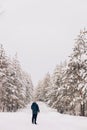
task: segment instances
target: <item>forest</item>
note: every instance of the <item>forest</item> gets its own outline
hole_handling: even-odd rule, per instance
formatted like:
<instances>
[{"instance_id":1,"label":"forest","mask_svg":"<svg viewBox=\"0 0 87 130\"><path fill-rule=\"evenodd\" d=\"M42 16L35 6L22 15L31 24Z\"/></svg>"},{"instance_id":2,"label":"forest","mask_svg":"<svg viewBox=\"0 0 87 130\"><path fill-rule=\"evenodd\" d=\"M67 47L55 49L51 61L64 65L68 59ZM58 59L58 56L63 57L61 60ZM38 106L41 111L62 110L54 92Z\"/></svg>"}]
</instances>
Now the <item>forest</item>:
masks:
<instances>
[{"instance_id":1,"label":"forest","mask_svg":"<svg viewBox=\"0 0 87 130\"><path fill-rule=\"evenodd\" d=\"M2 44L0 46L0 111L3 112L7 111L8 112L14 112L21 108L23 108L31 102L33 98L38 101L40 101L44 102L54 109L57 109L58 112L66 114L83 116L87 116L87 31L83 30L82 32L81 30L75 41L74 48L73 46L72 52L67 60L62 63L55 65L56 66L54 69L53 73L51 75L48 71L47 73L42 80L38 81L38 83L36 87L33 86L33 82L30 75L26 72L24 72L16 55L12 58L8 57L6 54Z\"/></svg>"},{"instance_id":2,"label":"forest","mask_svg":"<svg viewBox=\"0 0 87 130\"><path fill-rule=\"evenodd\" d=\"M83 116L87 116L87 31L84 29L82 32L81 30L75 41L74 47L71 54L68 59L69 60L64 61L64 62L57 65L56 66L54 70L53 74L49 74L49 72L44 76L43 80L39 81L35 91L35 98L37 98L37 100L45 102L51 107L57 109L58 112L66 114Z\"/></svg>"},{"instance_id":3,"label":"forest","mask_svg":"<svg viewBox=\"0 0 87 130\"><path fill-rule=\"evenodd\" d=\"M2 43L0 46L0 111L3 112L7 111L8 112L14 112L21 108L23 108L30 102L32 98L33 84L31 78L29 74L23 71L17 57L17 53L14 57L15 58L11 58L7 56L4 49Z\"/></svg>"}]
</instances>

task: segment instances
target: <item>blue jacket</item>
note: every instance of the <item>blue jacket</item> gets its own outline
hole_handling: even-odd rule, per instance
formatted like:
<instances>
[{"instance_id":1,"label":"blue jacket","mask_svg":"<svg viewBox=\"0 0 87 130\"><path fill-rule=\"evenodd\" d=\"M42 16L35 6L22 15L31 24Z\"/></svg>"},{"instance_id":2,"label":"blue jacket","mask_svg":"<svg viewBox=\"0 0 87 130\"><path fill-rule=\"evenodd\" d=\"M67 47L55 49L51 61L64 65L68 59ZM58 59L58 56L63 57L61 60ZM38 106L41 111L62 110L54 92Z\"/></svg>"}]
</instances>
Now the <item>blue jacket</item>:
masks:
<instances>
[{"instance_id":1,"label":"blue jacket","mask_svg":"<svg viewBox=\"0 0 87 130\"><path fill-rule=\"evenodd\" d=\"M33 102L31 106L31 107L33 114L36 114L40 111L39 108L38 104L35 102Z\"/></svg>"}]
</instances>

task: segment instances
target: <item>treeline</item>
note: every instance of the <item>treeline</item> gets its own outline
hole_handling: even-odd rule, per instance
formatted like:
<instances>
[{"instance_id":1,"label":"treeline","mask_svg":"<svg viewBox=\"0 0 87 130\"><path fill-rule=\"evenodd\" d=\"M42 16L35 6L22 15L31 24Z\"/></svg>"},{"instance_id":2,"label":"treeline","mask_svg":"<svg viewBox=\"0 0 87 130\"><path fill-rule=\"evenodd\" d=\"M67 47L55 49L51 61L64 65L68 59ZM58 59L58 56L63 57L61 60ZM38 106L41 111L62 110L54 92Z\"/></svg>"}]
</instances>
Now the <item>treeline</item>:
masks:
<instances>
[{"instance_id":1,"label":"treeline","mask_svg":"<svg viewBox=\"0 0 87 130\"><path fill-rule=\"evenodd\" d=\"M46 102L47 104L53 108L57 109L57 111L61 113L65 113L73 115L87 116L87 31L83 30L84 31L81 31L77 38L75 42L74 49L73 47L72 54L68 57L70 58L63 63L59 65L58 64L54 70L53 74L50 75L48 72L46 76L45 76L43 80L39 81L35 91L35 98L40 101Z\"/></svg>"},{"instance_id":2,"label":"treeline","mask_svg":"<svg viewBox=\"0 0 87 130\"><path fill-rule=\"evenodd\" d=\"M6 55L5 51L2 44L0 46L0 111L3 112L7 111L8 112L16 111L21 108L23 108L31 101L32 97L33 86L30 75L29 76L26 72L25 73L22 69L17 57L17 55L15 55L12 59Z\"/></svg>"}]
</instances>

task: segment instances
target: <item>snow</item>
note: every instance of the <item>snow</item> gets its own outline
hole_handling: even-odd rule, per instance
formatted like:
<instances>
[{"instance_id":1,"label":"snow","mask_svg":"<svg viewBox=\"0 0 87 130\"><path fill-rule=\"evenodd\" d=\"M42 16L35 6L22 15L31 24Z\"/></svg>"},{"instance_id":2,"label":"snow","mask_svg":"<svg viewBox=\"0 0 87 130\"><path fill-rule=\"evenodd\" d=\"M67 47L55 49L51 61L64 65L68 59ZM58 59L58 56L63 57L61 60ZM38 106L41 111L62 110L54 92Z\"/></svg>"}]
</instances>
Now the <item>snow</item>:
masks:
<instances>
[{"instance_id":1,"label":"snow","mask_svg":"<svg viewBox=\"0 0 87 130\"><path fill-rule=\"evenodd\" d=\"M40 113L38 114L37 125L31 123L31 111L30 106L31 104L26 107L26 109L24 109L15 113L0 113L0 130L87 130L87 117L72 116L68 115L60 114L54 110L45 105L44 103L38 102L40 109Z\"/></svg>"}]
</instances>

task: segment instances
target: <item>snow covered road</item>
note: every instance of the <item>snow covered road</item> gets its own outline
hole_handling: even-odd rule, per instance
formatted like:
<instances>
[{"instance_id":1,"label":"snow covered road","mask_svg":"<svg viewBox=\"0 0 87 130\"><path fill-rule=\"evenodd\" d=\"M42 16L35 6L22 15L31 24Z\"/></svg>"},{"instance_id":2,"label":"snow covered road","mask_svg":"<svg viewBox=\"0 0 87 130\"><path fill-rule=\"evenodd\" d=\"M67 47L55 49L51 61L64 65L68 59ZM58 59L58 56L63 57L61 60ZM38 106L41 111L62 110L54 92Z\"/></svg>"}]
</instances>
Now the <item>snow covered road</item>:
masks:
<instances>
[{"instance_id":1,"label":"snow covered road","mask_svg":"<svg viewBox=\"0 0 87 130\"><path fill-rule=\"evenodd\" d=\"M41 112L39 113L37 122L38 124L36 125L31 123L31 115L30 104L27 108L20 112L12 113L0 113L0 130L87 130L87 118L85 117L79 117L66 115L60 114L53 110L49 108L43 103L39 103L40 108Z\"/></svg>"}]
</instances>

